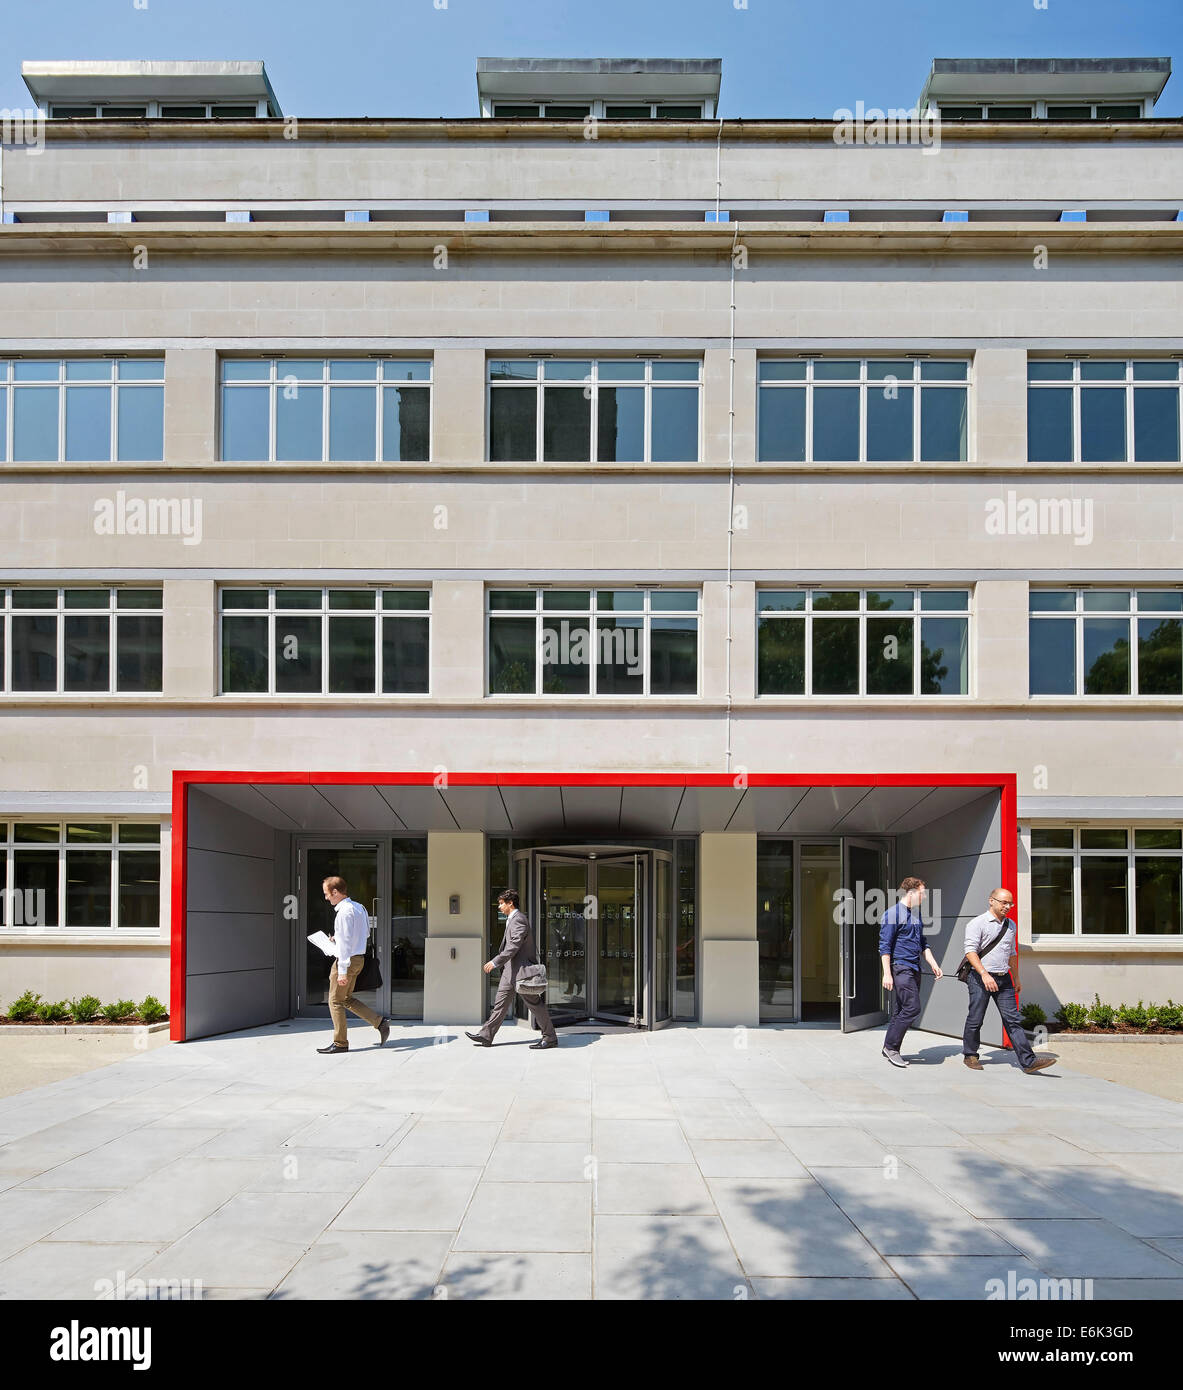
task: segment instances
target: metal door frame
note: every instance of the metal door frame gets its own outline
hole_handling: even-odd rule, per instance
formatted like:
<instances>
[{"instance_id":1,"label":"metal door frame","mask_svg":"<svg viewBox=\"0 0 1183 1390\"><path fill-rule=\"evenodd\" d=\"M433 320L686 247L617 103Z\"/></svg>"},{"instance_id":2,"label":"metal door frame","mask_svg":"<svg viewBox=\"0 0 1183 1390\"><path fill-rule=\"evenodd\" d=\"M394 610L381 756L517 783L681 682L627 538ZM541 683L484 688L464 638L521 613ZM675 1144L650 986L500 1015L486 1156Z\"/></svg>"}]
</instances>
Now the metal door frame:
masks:
<instances>
[{"instance_id":1,"label":"metal door frame","mask_svg":"<svg viewBox=\"0 0 1183 1390\"><path fill-rule=\"evenodd\" d=\"M855 997L857 986L857 967L854 937L856 922L844 922L841 928L840 971L840 1030L845 1033L885 1025L890 1017L890 1006L858 1015L848 1013L847 1003ZM849 890L849 849L862 848L883 855L885 899L889 899L892 890L894 841L883 837L851 835L841 837L841 867L843 888ZM876 971L880 969L879 954L875 952ZM848 987L848 960L850 978Z\"/></svg>"},{"instance_id":2,"label":"metal door frame","mask_svg":"<svg viewBox=\"0 0 1183 1390\"><path fill-rule=\"evenodd\" d=\"M388 835L370 836L360 840L354 835L310 834L293 835L293 872L296 883L298 913L296 919L292 953L292 997L295 1017L328 1018L328 1004L316 1006L303 1004L302 995L305 987L306 951L308 931L307 895L315 885L306 881L308 851L321 849L353 850L374 845L373 853L377 856L377 896L372 904L364 904L371 917L371 937L375 942L383 983L376 993L375 1009L384 1016L388 1016L390 1004L391 945L388 912L386 918L389 927L385 934L379 929L384 915L382 906L391 902L392 837Z\"/></svg>"},{"instance_id":3,"label":"metal door frame","mask_svg":"<svg viewBox=\"0 0 1183 1390\"><path fill-rule=\"evenodd\" d=\"M676 928L674 858L672 851L613 842L600 844L541 846L515 851L511 862L516 865L526 861L529 900L526 906L539 939L540 953L545 948L541 938L541 879L543 862L582 863L587 871L587 892L593 894L598 908L599 897L596 866L602 862L634 862L636 888L633 900L640 899L639 908L634 909L635 968L633 1014L626 1015L602 1013L598 1006L598 956L600 921L598 910L594 919L587 919L589 928L585 947L587 1020L601 1019L649 1031L675 1023L676 973ZM671 948L669 954L669 1018L655 1022L656 914L656 864L659 857L668 862L670 871L670 916Z\"/></svg>"}]
</instances>

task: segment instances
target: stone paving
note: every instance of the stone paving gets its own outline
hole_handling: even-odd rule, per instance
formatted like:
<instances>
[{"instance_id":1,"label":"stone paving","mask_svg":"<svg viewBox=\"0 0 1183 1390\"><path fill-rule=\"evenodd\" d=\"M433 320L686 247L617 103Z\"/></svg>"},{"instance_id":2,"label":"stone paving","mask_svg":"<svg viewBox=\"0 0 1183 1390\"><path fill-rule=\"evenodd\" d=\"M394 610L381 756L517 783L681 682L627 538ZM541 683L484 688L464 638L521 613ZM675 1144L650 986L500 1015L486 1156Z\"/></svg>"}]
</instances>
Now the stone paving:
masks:
<instances>
[{"instance_id":1,"label":"stone paving","mask_svg":"<svg viewBox=\"0 0 1183 1390\"><path fill-rule=\"evenodd\" d=\"M329 1033L323 1023L293 1022L164 1048L0 1100L0 1298L95 1298L97 1280L180 1280L207 1298L281 1298L838 1299L985 1298L992 1280L1091 1278L1093 1298L1183 1298L1183 1105L1061 1067L1031 1077L1018 1072L1009 1053L983 1051L984 1072L965 1070L955 1039L912 1033L907 1071L885 1063L880 1030L852 1035L807 1026L738 1030L681 1026L650 1034L562 1030L557 1052L530 1052L525 1028L504 1028L493 1050L473 1047L459 1030L395 1025L384 1049L365 1025L353 1026L348 1057L317 1056Z\"/></svg>"}]
</instances>

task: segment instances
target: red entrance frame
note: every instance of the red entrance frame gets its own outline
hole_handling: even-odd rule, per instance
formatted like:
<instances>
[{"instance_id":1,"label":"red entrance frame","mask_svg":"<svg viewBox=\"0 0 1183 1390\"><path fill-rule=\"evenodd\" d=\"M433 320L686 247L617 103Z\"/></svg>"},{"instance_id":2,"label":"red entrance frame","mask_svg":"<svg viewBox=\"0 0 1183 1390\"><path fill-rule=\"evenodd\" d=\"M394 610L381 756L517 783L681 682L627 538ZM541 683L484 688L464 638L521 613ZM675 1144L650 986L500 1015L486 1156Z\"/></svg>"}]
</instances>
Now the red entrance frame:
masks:
<instances>
[{"instance_id":1,"label":"red entrance frame","mask_svg":"<svg viewBox=\"0 0 1183 1390\"><path fill-rule=\"evenodd\" d=\"M443 786L655 786L710 787L803 786L922 786L995 788L1000 794L1001 826L1001 882L1017 898L1017 774L921 774L685 773L447 773ZM206 784L345 785L388 785L431 786L441 778L436 772L270 772L174 770L173 779L171 869L170 1040L184 1041L186 1010L187 799L189 786Z\"/></svg>"}]
</instances>

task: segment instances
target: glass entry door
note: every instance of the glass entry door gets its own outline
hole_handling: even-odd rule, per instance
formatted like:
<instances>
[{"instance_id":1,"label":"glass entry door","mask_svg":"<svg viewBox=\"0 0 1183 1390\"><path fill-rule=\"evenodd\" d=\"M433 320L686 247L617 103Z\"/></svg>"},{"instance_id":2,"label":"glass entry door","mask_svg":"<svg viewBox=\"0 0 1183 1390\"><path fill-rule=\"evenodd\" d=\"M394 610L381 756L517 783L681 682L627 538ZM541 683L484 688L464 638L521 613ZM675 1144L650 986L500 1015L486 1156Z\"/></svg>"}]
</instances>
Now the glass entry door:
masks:
<instances>
[{"instance_id":1,"label":"glass entry door","mask_svg":"<svg viewBox=\"0 0 1183 1390\"><path fill-rule=\"evenodd\" d=\"M645 1013L640 971L644 949L643 923L645 919L643 890L644 860L642 856L632 855L627 857L591 860L593 912L595 922L596 998L596 1016L637 1024Z\"/></svg>"},{"instance_id":2,"label":"glass entry door","mask_svg":"<svg viewBox=\"0 0 1183 1390\"><path fill-rule=\"evenodd\" d=\"M370 916L371 939L375 941L384 985L379 991L360 992L355 996L382 1014L389 1012L389 983L390 977L389 944L376 929L381 905L386 899L385 870L388 856L381 853L380 846L305 842L298 846L299 908L300 934L297 943L297 958L302 960L297 979L297 1015L327 1018L329 969L334 962L306 938L318 930L333 935L335 908L324 898L322 884L325 877L340 876L346 881L350 897L361 904Z\"/></svg>"},{"instance_id":3,"label":"glass entry door","mask_svg":"<svg viewBox=\"0 0 1183 1390\"><path fill-rule=\"evenodd\" d=\"M841 1025L844 1032L887 1024L888 1014L882 983L882 968L878 948L880 916L889 894L889 867L887 847L874 841L845 838L844 843L844 886L841 963Z\"/></svg>"},{"instance_id":4,"label":"glass entry door","mask_svg":"<svg viewBox=\"0 0 1183 1390\"><path fill-rule=\"evenodd\" d=\"M588 861L581 859L558 859L539 856L537 867L537 912L531 915L539 950L546 966L548 982L547 1002L555 1025L586 1019L591 1009L587 965L587 951L590 897Z\"/></svg>"},{"instance_id":5,"label":"glass entry door","mask_svg":"<svg viewBox=\"0 0 1183 1390\"><path fill-rule=\"evenodd\" d=\"M528 850L516 856L518 888L535 929L548 975L548 1004L556 1026L593 1018L645 1027L670 1020L674 963L673 947L672 857L654 849L623 853L616 846L606 850Z\"/></svg>"}]
</instances>

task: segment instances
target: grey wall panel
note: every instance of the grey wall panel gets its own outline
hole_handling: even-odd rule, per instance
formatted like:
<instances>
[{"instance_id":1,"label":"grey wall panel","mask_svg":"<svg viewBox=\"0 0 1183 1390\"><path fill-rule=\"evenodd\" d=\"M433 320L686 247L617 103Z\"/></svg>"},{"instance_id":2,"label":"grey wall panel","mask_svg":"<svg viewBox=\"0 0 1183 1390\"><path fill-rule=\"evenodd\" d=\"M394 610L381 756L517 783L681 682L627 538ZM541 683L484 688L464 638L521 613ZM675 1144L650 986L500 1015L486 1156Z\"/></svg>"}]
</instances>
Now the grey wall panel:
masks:
<instances>
[{"instance_id":1,"label":"grey wall panel","mask_svg":"<svg viewBox=\"0 0 1183 1390\"><path fill-rule=\"evenodd\" d=\"M264 1025L277 1020L273 1003L275 990L272 970L247 971L191 976L188 982L188 994L186 1032L189 1039Z\"/></svg>"},{"instance_id":2,"label":"grey wall panel","mask_svg":"<svg viewBox=\"0 0 1183 1390\"><path fill-rule=\"evenodd\" d=\"M235 808L192 788L189 794L189 833L187 837L186 966L186 1039L265 1024L290 1013L286 1003L288 971L279 947L276 919L282 912L282 897L276 898L276 852L280 839L274 830Z\"/></svg>"},{"instance_id":3,"label":"grey wall panel","mask_svg":"<svg viewBox=\"0 0 1183 1390\"><path fill-rule=\"evenodd\" d=\"M274 917L263 913L196 912L191 910L187 913L186 926L188 946L187 971L190 976L245 970L276 968Z\"/></svg>"},{"instance_id":4,"label":"grey wall panel","mask_svg":"<svg viewBox=\"0 0 1183 1390\"><path fill-rule=\"evenodd\" d=\"M923 878L929 889L930 898L925 905L925 912L939 903L942 913L966 911L973 915L986 910L991 892L997 887L1001 868L1001 851L985 851L978 854L932 858L913 857L902 872Z\"/></svg>"},{"instance_id":5,"label":"grey wall panel","mask_svg":"<svg viewBox=\"0 0 1183 1390\"><path fill-rule=\"evenodd\" d=\"M205 793L196 787L191 787L188 794L187 835L188 846L212 850L228 850L244 855L271 858L274 832L269 826L232 806Z\"/></svg>"},{"instance_id":6,"label":"grey wall panel","mask_svg":"<svg viewBox=\"0 0 1183 1390\"><path fill-rule=\"evenodd\" d=\"M252 857L224 852L190 848L188 855L188 907L190 911L244 911L273 913L275 908L273 861L269 853L267 858Z\"/></svg>"}]
</instances>

